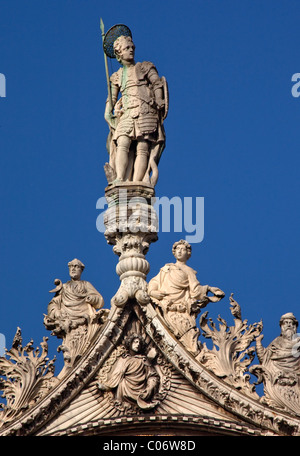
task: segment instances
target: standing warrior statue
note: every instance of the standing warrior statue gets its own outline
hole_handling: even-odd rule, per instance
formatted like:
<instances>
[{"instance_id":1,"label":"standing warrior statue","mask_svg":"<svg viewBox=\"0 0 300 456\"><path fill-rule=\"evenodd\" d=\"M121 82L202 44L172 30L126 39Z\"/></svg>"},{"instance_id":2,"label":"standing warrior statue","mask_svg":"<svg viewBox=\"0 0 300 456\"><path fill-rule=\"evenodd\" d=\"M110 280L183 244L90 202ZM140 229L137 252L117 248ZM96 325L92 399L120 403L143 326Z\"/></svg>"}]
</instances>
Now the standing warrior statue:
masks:
<instances>
[{"instance_id":1,"label":"standing warrior statue","mask_svg":"<svg viewBox=\"0 0 300 456\"><path fill-rule=\"evenodd\" d=\"M126 181L141 182L155 186L158 179L158 163L165 145L165 135L163 123L168 111L168 91L165 77L160 78L154 64L146 61L134 63L135 49L130 29L124 25L115 25L104 35L104 28L102 23L103 48L106 56L117 59L121 65L120 69L112 75L108 84L109 95L106 103L105 118L109 125L110 129L107 145L110 158L109 163L104 166L109 183Z\"/></svg>"}]
</instances>

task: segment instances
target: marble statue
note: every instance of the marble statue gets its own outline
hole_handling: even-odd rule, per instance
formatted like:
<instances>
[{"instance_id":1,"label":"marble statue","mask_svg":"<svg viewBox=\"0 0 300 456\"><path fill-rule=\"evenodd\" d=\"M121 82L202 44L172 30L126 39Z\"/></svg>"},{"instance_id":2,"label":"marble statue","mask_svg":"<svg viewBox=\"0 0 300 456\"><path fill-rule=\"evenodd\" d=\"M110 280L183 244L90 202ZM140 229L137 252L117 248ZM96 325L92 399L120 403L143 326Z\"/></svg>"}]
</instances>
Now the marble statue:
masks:
<instances>
[{"instance_id":1,"label":"marble statue","mask_svg":"<svg viewBox=\"0 0 300 456\"><path fill-rule=\"evenodd\" d=\"M105 383L98 383L99 390L108 391L114 390L115 394L115 401L121 404L127 403L129 406L133 404L144 410L152 409L159 403L152 400L155 393L158 389L160 378L153 365L153 361L156 355L155 349L151 349L146 356L146 349L143 337L134 333L127 337L124 343L127 350L118 360Z\"/></svg>"},{"instance_id":2,"label":"marble statue","mask_svg":"<svg viewBox=\"0 0 300 456\"><path fill-rule=\"evenodd\" d=\"M121 65L120 69L110 77L111 89L111 98L106 101L105 118L110 128L110 134L108 140L108 146L110 157L109 168L106 164L106 174L109 181L121 182L125 181L142 182L155 186L158 178L158 170L157 165L165 145L165 135L163 122L167 114L167 85L164 77L160 78L153 63L145 61L136 63L134 59L135 53L135 46L131 37L121 35L114 41L113 46L115 56ZM122 98L117 99L120 93Z\"/></svg>"},{"instance_id":3,"label":"marble statue","mask_svg":"<svg viewBox=\"0 0 300 456\"><path fill-rule=\"evenodd\" d=\"M264 382L265 397L264 399L269 405L285 409L300 415L300 355L298 351L300 343L300 338L297 332L298 322L293 313L290 312L283 315L280 319L281 334L271 342L267 348L263 347L261 341L264 335L260 335L256 340L256 349L258 358L260 362L260 366L253 366L250 371L258 377L258 383Z\"/></svg>"},{"instance_id":4,"label":"marble statue","mask_svg":"<svg viewBox=\"0 0 300 456\"><path fill-rule=\"evenodd\" d=\"M71 280L63 284L59 279L56 283L57 287L51 291L57 293L48 306L48 314L46 318L46 322L58 322L58 328L54 331L67 331L75 328L84 323L93 319L96 313L96 310L102 308L104 304L103 298L99 292L88 282L81 279L81 275L84 269L84 265L81 261L74 259L68 263Z\"/></svg>"},{"instance_id":5,"label":"marble statue","mask_svg":"<svg viewBox=\"0 0 300 456\"><path fill-rule=\"evenodd\" d=\"M95 332L103 315L104 311L96 312L104 306L104 301L102 296L93 286L90 282L80 279L85 266L79 259L74 259L68 263L70 278L69 282L63 283L57 279L55 280L56 288L49 292L56 293L48 305L47 314L44 319L44 324L47 329L52 330L52 334L63 339L63 343L59 348L64 354L65 363L72 365L85 345Z\"/></svg>"},{"instance_id":6,"label":"marble statue","mask_svg":"<svg viewBox=\"0 0 300 456\"><path fill-rule=\"evenodd\" d=\"M196 271L185 264L191 255L191 245L182 239L173 245L172 252L176 259L175 263L166 264L154 278L150 280L148 288L148 293L152 300L161 310L166 323L176 336L186 347L190 351L194 354L199 353L198 342L199 330L196 325L196 318L200 311L210 302L217 302L225 296L224 292L218 288L200 284L196 276Z\"/></svg>"}]
</instances>

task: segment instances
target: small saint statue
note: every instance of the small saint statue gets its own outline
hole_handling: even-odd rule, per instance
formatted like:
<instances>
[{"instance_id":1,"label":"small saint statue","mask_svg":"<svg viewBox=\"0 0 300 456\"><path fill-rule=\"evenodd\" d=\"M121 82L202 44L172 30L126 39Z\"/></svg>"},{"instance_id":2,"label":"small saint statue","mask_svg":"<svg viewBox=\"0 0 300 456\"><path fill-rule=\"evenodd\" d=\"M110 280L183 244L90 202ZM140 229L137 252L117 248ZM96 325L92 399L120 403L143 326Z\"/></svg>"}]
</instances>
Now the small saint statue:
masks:
<instances>
[{"instance_id":1,"label":"small saint statue","mask_svg":"<svg viewBox=\"0 0 300 456\"><path fill-rule=\"evenodd\" d=\"M289 312L281 316L280 321L281 334L272 341L267 348L263 347L261 342L263 335L256 338L256 350L260 365L252 366L250 371L258 377L258 383L263 382L264 384L265 400L269 405L282 408L288 411L292 411L300 416L300 335L297 333L298 321L293 313Z\"/></svg>"},{"instance_id":2,"label":"small saint statue","mask_svg":"<svg viewBox=\"0 0 300 456\"><path fill-rule=\"evenodd\" d=\"M90 282L80 279L85 266L79 259L74 259L68 263L69 273L71 280L65 283L57 279L55 280L56 288L50 291L50 293L56 293L48 305L47 314L44 318L44 326L59 338L63 339L63 343L59 348L64 354L65 363L71 366L81 353L84 347L91 339L99 327L99 323L103 323L102 319L105 313L105 309L98 311L103 308L104 302L103 297L93 286Z\"/></svg>"},{"instance_id":3,"label":"small saint statue","mask_svg":"<svg viewBox=\"0 0 300 456\"><path fill-rule=\"evenodd\" d=\"M91 322L94 318L97 310L102 308L104 304L103 298L99 292L88 282L81 279L81 275L85 267L83 263L78 259L74 259L68 263L71 280L63 284L60 280L56 280L57 287L50 291L56 293L48 306L48 312L46 320L51 325L55 321L58 325L61 331L67 332L71 329L75 328L82 324Z\"/></svg>"},{"instance_id":4,"label":"small saint statue","mask_svg":"<svg viewBox=\"0 0 300 456\"><path fill-rule=\"evenodd\" d=\"M172 252L176 259L175 263L166 264L154 278L150 280L148 287L148 294L161 311L166 323L176 336L186 347L189 351L195 355L199 352L198 342L199 330L196 325L196 318L200 311L210 302L216 302L222 299L225 295L223 291L218 288L200 284L196 276L196 271L185 264L191 255L191 245L184 240L180 240L173 245Z\"/></svg>"},{"instance_id":5,"label":"small saint statue","mask_svg":"<svg viewBox=\"0 0 300 456\"><path fill-rule=\"evenodd\" d=\"M168 103L168 92L165 77L160 78L154 64L147 61L135 63L135 46L132 39L130 30L124 25L119 33L127 33L119 36L114 25L106 34L104 40L104 51L105 49L105 42L111 40L114 56L121 65L120 69L111 75L110 82L111 91L106 104L105 118L110 128L110 133L107 144L110 156L109 166L105 167L107 176L111 175L109 179L117 183L126 181L141 182L155 186L158 178L158 163L165 145L165 135L163 122L167 115Z\"/></svg>"}]
</instances>

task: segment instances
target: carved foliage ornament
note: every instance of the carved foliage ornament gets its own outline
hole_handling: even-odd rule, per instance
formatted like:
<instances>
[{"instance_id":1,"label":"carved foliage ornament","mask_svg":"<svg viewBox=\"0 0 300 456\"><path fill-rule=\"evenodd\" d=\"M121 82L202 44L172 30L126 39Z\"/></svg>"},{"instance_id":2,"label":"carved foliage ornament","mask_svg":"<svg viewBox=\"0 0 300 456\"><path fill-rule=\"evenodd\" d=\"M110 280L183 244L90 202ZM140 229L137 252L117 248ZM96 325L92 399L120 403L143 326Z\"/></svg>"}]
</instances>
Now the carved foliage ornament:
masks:
<instances>
[{"instance_id":1,"label":"carved foliage ornament","mask_svg":"<svg viewBox=\"0 0 300 456\"><path fill-rule=\"evenodd\" d=\"M208 349L204 342L200 355L196 358L216 375L232 385L236 388L258 399L258 395L254 392L256 386L249 384L250 374L244 374L248 371L248 367L255 357L255 348L249 346L260 334L262 330L262 322L256 323L249 325L247 320L242 320L241 315L241 309L239 305L233 298L233 293L230 297L231 308L231 312L234 317L234 326L228 327L226 321L219 316L218 319L219 323L219 331L211 319L207 318L208 312L205 312L200 318L200 326L202 330L202 334L213 341L213 346L212 351Z\"/></svg>"},{"instance_id":2,"label":"carved foliage ornament","mask_svg":"<svg viewBox=\"0 0 300 456\"><path fill-rule=\"evenodd\" d=\"M41 343L42 352L38 347L34 349L32 340L23 348L22 343L21 330L18 327L11 349L5 353L10 358L4 357L0 357L0 373L4 378L0 380L0 386L3 391L3 396L6 400L6 405L2 404L2 410L0 413L0 427L15 418L38 401L49 392L49 391L58 381L54 376L54 367L55 357L51 362L47 356L48 350L47 338L44 337Z\"/></svg>"}]
</instances>

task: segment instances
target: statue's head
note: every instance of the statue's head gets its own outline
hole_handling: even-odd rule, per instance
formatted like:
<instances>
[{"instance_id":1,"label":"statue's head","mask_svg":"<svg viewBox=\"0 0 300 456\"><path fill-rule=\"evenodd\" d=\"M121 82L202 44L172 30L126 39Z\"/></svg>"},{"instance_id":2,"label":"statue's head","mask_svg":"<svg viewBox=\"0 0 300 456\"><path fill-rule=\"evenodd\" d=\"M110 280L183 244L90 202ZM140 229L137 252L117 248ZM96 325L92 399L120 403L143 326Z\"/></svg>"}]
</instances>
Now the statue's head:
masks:
<instances>
[{"instance_id":1,"label":"statue's head","mask_svg":"<svg viewBox=\"0 0 300 456\"><path fill-rule=\"evenodd\" d=\"M134 333L133 333L126 338L124 342L125 347L126 347L129 352L138 353L143 353L146 347L146 345L144 339L141 335Z\"/></svg>"},{"instance_id":2,"label":"statue's head","mask_svg":"<svg viewBox=\"0 0 300 456\"><path fill-rule=\"evenodd\" d=\"M68 263L70 277L74 280L79 280L83 271L85 267L83 263L79 260L78 259L74 259Z\"/></svg>"},{"instance_id":3,"label":"statue's head","mask_svg":"<svg viewBox=\"0 0 300 456\"><path fill-rule=\"evenodd\" d=\"M298 325L298 321L294 315L294 314L290 312L281 316L279 324L280 324L281 330L281 334L285 337L289 339L291 339L296 332L297 330Z\"/></svg>"},{"instance_id":4,"label":"statue's head","mask_svg":"<svg viewBox=\"0 0 300 456\"><path fill-rule=\"evenodd\" d=\"M191 256L191 246L188 242L184 240L180 240L180 241L174 243L172 248L172 252L176 259L184 262L188 260Z\"/></svg>"},{"instance_id":5,"label":"statue's head","mask_svg":"<svg viewBox=\"0 0 300 456\"><path fill-rule=\"evenodd\" d=\"M134 62L135 46L130 36L124 36L122 35L116 39L113 46L115 55L117 60L121 63L126 62Z\"/></svg>"}]
</instances>

